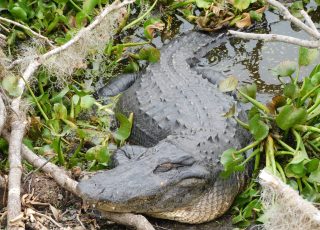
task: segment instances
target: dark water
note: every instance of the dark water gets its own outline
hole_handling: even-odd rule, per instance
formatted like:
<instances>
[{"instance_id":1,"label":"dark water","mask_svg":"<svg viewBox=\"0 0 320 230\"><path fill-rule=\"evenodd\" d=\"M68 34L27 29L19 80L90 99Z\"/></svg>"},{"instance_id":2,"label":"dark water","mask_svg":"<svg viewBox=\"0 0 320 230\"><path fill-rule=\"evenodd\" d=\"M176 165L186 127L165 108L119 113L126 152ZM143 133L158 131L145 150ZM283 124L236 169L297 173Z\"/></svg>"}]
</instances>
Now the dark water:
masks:
<instances>
[{"instance_id":1,"label":"dark water","mask_svg":"<svg viewBox=\"0 0 320 230\"><path fill-rule=\"evenodd\" d=\"M203 57L198 64L198 67L206 68L214 72L218 71L225 76L233 75L245 83L256 82L259 92L268 95L273 95L281 90L278 79L272 74L271 68L273 68L281 62L287 60L297 61L299 47L288 44L275 42L271 43L266 43L261 41L245 40L230 37L212 47ZM184 230L211 230L215 229L220 230L224 230L233 229L231 222L231 216L228 214L223 217L209 223L197 225L188 225L170 221L151 219L150 220L156 229ZM252 32L265 33L272 33L286 35L304 39L309 39L308 35L294 27L282 19L278 14L271 12L265 12L266 23ZM193 29L193 25L179 18L174 21L174 32L170 34L169 33L155 39L154 43L157 47L161 47L163 43L167 43L174 35ZM320 7L316 7L315 4L310 4L308 7L311 16L317 27L320 28ZM308 75L313 67L301 67L301 77ZM127 229L124 227L114 225L102 229L116 229L120 230ZM315 61L319 63L319 58Z\"/></svg>"},{"instance_id":2,"label":"dark water","mask_svg":"<svg viewBox=\"0 0 320 230\"><path fill-rule=\"evenodd\" d=\"M299 47L294 45L276 42L267 42L251 40L245 40L231 37L218 44L207 53L198 65L202 66L208 69L222 73L225 77L232 75L244 82L252 82L256 83L260 92L274 94L281 90L278 79L273 74L271 70L273 68L281 62L286 60L297 61ZM277 14L270 12L265 12L267 24L258 28L251 32L271 34L271 33L297 37L303 39L308 39L308 36L303 32L298 30L290 25L288 22L281 20ZM312 69L311 65L310 67L302 67L300 72L302 77L309 74ZM318 23L319 21L320 10L318 7L317 12L313 12L314 18Z\"/></svg>"}]
</instances>

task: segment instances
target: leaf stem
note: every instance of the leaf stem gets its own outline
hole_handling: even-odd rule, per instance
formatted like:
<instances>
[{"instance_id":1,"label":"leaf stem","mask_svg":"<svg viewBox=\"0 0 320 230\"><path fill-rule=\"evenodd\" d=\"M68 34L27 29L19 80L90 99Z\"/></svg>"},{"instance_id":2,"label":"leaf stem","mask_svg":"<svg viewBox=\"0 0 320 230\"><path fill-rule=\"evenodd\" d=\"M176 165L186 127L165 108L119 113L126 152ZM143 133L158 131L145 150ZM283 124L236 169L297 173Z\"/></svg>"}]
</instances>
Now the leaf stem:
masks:
<instances>
[{"instance_id":1,"label":"leaf stem","mask_svg":"<svg viewBox=\"0 0 320 230\"><path fill-rule=\"evenodd\" d=\"M235 154L239 154L251 149L255 147L261 143L261 141L257 141L253 142L245 147L241 149L236 152L235 153Z\"/></svg>"},{"instance_id":2,"label":"leaf stem","mask_svg":"<svg viewBox=\"0 0 320 230\"><path fill-rule=\"evenodd\" d=\"M287 151L278 151L274 154L277 156L284 155L290 155L294 156L295 154L293 152Z\"/></svg>"},{"instance_id":3,"label":"leaf stem","mask_svg":"<svg viewBox=\"0 0 320 230\"><path fill-rule=\"evenodd\" d=\"M276 165L274 153L274 143L273 138L269 135L267 139L266 146L266 154L268 159L269 157L269 166L271 163L272 170L274 175L276 175L277 170L276 169Z\"/></svg>"},{"instance_id":4,"label":"leaf stem","mask_svg":"<svg viewBox=\"0 0 320 230\"><path fill-rule=\"evenodd\" d=\"M279 139L276 138L276 141L284 148L291 152L295 152L295 149L294 149L288 145L284 142Z\"/></svg>"},{"instance_id":5,"label":"leaf stem","mask_svg":"<svg viewBox=\"0 0 320 230\"><path fill-rule=\"evenodd\" d=\"M319 84L316 86L311 90L304 96L303 96L301 100L301 104L303 104L307 98L309 98L312 93L314 93L314 91L316 91L319 87L320 89L320 84Z\"/></svg>"},{"instance_id":6,"label":"leaf stem","mask_svg":"<svg viewBox=\"0 0 320 230\"><path fill-rule=\"evenodd\" d=\"M249 157L244 160L246 161L244 161L239 165L244 165L248 162L260 152L260 149L258 148L252 152Z\"/></svg>"},{"instance_id":7,"label":"leaf stem","mask_svg":"<svg viewBox=\"0 0 320 230\"><path fill-rule=\"evenodd\" d=\"M308 131L320 133L320 129L312 126L302 125L296 125L295 124L294 129L304 132Z\"/></svg>"},{"instance_id":8,"label":"leaf stem","mask_svg":"<svg viewBox=\"0 0 320 230\"><path fill-rule=\"evenodd\" d=\"M241 95L255 106L260 109L269 114L270 112L270 110L264 105L258 101L254 99L242 92L240 91L242 90L238 90L238 91Z\"/></svg>"},{"instance_id":9,"label":"leaf stem","mask_svg":"<svg viewBox=\"0 0 320 230\"><path fill-rule=\"evenodd\" d=\"M247 130L249 130L249 125L246 123L242 121L236 117L234 115L234 118L238 123L240 126Z\"/></svg>"},{"instance_id":10,"label":"leaf stem","mask_svg":"<svg viewBox=\"0 0 320 230\"><path fill-rule=\"evenodd\" d=\"M79 7L73 0L69 0L69 1L77 10L81 12L90 20L92 20L90 16Z\"/></svg>"},{"instance_id":11,"label":"leaf stem","mask_svg":"<svg viewBox=\"0 0 320 230\"><path fill-rule=\"evenodd\" d=\"M49 119L48 117L42 108L38 100L34 94L29 84L28 85L28 81L27 83L24 78L21 79L23 79L28 90L35 102L40 112L46 121L50 120Z\"/></svg>"},{"instance_id":12,"label":"leaf stem","mask_svg":"<svg viewBox=\"0 0 320 230\"><path fill-rule=\"evenodd\" d=\"M141 46L142 45L150 44L150 41L146 41L148 42L144 42L128 43L120 44L113 47L112 47L111 51L117 50L118 48L118 46L123 46L124 48L127 47Z\"/></svg>"},{"instance_id":13,"label":"leaf stem","mask_svg":"<svg viewBox=\"0 0 320 230\"><path fill-rule=\"evenodd\" d=\"M286 183L287 182L285 174L282 167L281 166L278 162L274 162L276 163L276 167L278 170L281 176L283 182Z\"/></svg>"},{"instance_id":14,"label":"leaf stem","mask_svg":"<svg viewBox=\"0 0 320 230\"><path fill-rule=\"evenodd\" d=\"M135 20L130 23L124 27L122 31L124 31L130 28L141 21L143 19L152 11L156 4L157 4L158 0L155 0L153 4L145 13Z\"/></svg>"}]
</instances>

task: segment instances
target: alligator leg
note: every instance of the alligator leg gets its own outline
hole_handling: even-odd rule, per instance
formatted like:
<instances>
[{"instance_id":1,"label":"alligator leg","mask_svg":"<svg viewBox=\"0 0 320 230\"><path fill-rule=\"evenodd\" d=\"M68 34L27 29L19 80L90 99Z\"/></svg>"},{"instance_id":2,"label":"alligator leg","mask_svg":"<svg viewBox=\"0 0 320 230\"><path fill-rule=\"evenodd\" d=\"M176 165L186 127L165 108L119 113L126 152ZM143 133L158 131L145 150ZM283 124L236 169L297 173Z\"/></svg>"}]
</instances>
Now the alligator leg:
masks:
<instances>
[{"instance_id":1,"label":"alligator leg","mask_svg":"<svg viewBox=\"0 0 320 230\"><path fill-rule=\"evenodd\" d=\"M129 88L135 81L135 80L141 76L141 73L133 73L131 74L124 74L119 76L111 81L110 83L103 87L98 90L97 95L98 97L103 99L104 103L108 101L108 98L115 96L123 92Z\"/></svg>"},{"instance_id":2,"label":"alligator leg","mask_svg":"<svg viewBox=\"0 0 320 230\"><path fill-rule=\"evenodd\" d=\"M135 145L126 145L116 151L113 156L113 166L115 167L119 165L120 164L124 164L130 161L131 160L137 159L142 156L146 152L147 148L141 146Z\"/></svg>"}]
</instances>

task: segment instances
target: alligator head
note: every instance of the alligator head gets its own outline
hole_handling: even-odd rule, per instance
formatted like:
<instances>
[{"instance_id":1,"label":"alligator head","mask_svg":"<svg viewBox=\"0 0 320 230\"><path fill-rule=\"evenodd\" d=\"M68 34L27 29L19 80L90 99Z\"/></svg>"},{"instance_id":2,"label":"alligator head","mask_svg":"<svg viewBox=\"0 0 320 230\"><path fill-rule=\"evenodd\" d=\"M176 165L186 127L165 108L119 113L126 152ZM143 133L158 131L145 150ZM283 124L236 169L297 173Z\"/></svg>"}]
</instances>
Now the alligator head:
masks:
<instances>
[{"instance_id":1,"label":"alligator head","mask_svg":"<svg viewBox=\"0 0 320 230\"><path fill-rule=\"evenodd\" d=\"M81 181L78 185L78 190L84 199L95 205L97 209L106 211L117 212L121 212L142 213L157 217L177 220L181 222L196 223L208 221L224 213L230 206L241 185L238 184L236 178L230 178L227 180L220 179L219 174L222 168L214 153L209 157L195 150L200 148L188 138L179 146L166 140L151 148L146 149L140 156L116 167L111 170L98 173L89 179ZM182 149L181 146L188 146ZM206 203L201 205L201 201ZM201 211L202 215L198 215Z\"/></svg>"}]
</instances>

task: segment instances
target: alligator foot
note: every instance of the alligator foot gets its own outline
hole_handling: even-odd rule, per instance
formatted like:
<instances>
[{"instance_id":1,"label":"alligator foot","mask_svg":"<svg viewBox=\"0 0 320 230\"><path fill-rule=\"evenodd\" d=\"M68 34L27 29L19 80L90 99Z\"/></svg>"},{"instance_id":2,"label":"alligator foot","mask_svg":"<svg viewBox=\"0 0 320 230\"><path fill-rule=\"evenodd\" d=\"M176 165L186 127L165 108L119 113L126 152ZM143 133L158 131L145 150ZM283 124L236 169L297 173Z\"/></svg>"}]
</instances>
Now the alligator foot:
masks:
<instances>
[{"instance_id":1,"label":"alligator foot","mask_svg":"<svg viewBox=\"0 0 320 230\"><path fill-rule=\"evenodd\" d=\"M114 79L110 81L110 83L103 87L98 90L97 95L98 98L103 98L105 104L106 103L109 101L109 98L117 95L123 92L129 88L135 81L137 79L140 77L141 73L133 73L131 74L126 74L120 75Z\"/></svg>"}]
</instances>

